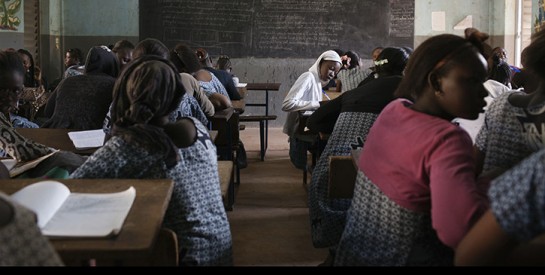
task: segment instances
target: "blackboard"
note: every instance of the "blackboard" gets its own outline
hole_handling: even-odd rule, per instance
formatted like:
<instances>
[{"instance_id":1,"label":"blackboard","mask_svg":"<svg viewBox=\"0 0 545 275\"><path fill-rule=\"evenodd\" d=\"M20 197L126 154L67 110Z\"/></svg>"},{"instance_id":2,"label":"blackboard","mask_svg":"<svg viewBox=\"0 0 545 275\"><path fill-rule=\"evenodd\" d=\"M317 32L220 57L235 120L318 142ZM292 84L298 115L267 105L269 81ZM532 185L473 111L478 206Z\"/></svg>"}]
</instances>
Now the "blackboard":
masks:
<instances>
[{"instance_id":1,"label":"blackboard","mask_svg":"<svg viewBox=\"0 0 545 275\"><path fill-rule=\"evenodd\" d=\"M414 0L228 0L140 0L140 38L157 38L171 48L181 41L192 47L204 47L213 55L225 54L235 58L248 57L279 57L315 58L327 49L355 50L368 59L373 48L380 46L414 46Z\"/></svg>"}]
</instances>

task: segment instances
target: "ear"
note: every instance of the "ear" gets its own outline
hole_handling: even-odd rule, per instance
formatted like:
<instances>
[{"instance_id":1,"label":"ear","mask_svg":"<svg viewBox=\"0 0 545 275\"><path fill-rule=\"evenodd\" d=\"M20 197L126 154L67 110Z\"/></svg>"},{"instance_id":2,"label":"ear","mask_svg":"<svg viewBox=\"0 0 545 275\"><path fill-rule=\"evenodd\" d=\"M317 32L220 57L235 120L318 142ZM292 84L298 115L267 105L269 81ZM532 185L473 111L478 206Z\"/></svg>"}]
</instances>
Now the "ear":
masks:
<instances>
[{"instance_id":1,"label":"ear","mask_svg":"<svg viewBox=\"0 0 545 275\"><path fill-rule=\"evenodd\" d=\"M434 91L438 92L442 92L440 80L436 73L430 73L428 77L428 81L430 86L434 89Z\"/></svg>"}]
</instances>

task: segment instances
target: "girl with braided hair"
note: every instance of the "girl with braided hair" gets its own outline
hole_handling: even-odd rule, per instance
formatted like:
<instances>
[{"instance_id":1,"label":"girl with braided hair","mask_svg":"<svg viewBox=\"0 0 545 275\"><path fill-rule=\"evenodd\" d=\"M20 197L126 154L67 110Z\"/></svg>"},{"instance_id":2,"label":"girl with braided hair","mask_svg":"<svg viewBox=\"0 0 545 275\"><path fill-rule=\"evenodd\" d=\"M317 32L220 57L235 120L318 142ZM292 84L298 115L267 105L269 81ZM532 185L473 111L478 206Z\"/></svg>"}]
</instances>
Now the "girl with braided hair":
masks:
<instances>
[{"instance_id":1,"label":"girl with braided hair","mask_svg":"<svg viewBox=\"0 0 545 275\"><path fill-rule=\"evenodd\" d=\"M228 221L222 201L218 174L216 149L204 125L194 118L184 118L171 125L169 115L177 109L185 92L180 76L171 62L156 56L143 56L127 65L114 87L112 117L113 124L112 138L77 170L71 176L75 178L90 178L155 179L168 178L174 181L174 191L165 216L164 226L173 230L178 235L181 265L191 266L232 265L232 240Z\"/></svg>"}]
</instances>

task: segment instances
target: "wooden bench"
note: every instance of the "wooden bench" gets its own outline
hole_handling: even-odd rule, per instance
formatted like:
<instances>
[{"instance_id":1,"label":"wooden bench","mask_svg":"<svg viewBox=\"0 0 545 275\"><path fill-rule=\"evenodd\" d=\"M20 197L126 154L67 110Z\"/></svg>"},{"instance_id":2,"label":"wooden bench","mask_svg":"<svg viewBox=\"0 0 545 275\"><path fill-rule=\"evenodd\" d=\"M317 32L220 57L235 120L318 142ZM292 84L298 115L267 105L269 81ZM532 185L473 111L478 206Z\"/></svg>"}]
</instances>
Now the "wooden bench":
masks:
<instances>
[{"instance_id":1,"label":"wooden bench","mask_svg":"<svg viewBox=\"0 0 545 275\"><path fill-rule=\"evenodd\" d=\"M234 170L234 165L233 161L218 161L218 171L220 182L221 193L224 204L227 211L232 211L234 202L235 193L234 174L233 176Z\"/></svg>"},{"instance_id":2,"label":"wooden bench","mask_svg":"<svg viewBox=\"0 0 545 275\"><path fill-rule=\"evenodd\" d=\"M357 175L357 171L353 163L352 156L330 156L329 161L329 198L334 199L352 199L354 190L355 183Z\"/></svg>"},{"instance_id":3,"label":"wooden bench","mask_svg":"<svg viewBox=\"0 0 545 275\"><path fill-rule=\"evenodd\" d=\"M257 116L249 115L239 116L239 122L243 123L248 122L259 122L260 132L260 152L261 160L264 161L265 156L268 145L268 142L265 131L266 122L271 121L277 120L277 116L271 115L255 115Z\"/></svg>"}]
</instances>

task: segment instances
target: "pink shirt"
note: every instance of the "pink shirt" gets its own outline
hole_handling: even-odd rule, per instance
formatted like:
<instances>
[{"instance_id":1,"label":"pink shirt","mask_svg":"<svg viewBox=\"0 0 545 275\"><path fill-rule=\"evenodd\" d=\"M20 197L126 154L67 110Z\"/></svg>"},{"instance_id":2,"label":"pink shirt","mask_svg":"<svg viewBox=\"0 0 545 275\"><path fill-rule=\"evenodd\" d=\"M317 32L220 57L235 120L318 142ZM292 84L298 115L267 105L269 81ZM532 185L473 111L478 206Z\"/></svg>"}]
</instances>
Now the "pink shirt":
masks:
<instances>
[{"instance_id":1,"label":"pink shirt","mask_svg":"<svg viewBox=\"0 0 545 275\"><path fill-rule=\"evenodd\" d=\"M386 107L370 131L359 161L359 166L366 176L383 191L385 195L404 208L417 212L431 212L432 224L442 242L450 247L455 248L471 227L488 207L486 196L486 184L478 184L476 180L472 147L472 141L467 133L459 127L443 119L418 112L408 108L412 103L406 100L396 100Z\"/></svg>"}]
</instances>

